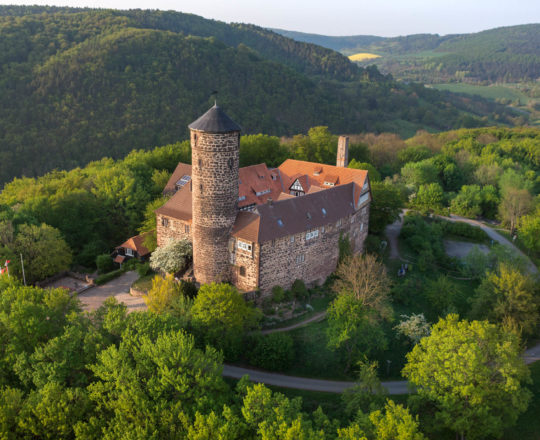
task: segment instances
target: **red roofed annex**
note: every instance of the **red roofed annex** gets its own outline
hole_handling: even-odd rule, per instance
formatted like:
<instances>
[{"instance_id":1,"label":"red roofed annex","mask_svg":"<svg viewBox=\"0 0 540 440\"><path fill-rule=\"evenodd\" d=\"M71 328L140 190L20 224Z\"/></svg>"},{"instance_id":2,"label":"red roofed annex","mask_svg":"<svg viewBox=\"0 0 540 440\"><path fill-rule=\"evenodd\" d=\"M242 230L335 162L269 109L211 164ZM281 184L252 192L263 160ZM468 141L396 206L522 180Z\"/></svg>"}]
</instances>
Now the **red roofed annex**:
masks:
<instances>
[{"instance_id":1,"label":"red roofed annex","mask_svg":"<svg viewBox=\"0 0 540 440\"><path fill-rule=\"evenodd\" d=\"M339 237L347 235L355 252L362 252L368 231L369 207L371 201L368 171L347 168L348 138L341 136L338 143L337 166L288 159L277 168L270 169L264 164L239 168L239 153L240 127L216 105L190 125L192 153L192 165L179 163L165 187L164 194L174 194L162 207L156 210L158 246L163 246L170 240L189 239L193 244L194 275L198 283L229 281L245 292L260 289L263 294L268 293L276 284L288 289L297 278L308 284L322 283L336 268L339 254Z\"/></svg>"}]
</instances>

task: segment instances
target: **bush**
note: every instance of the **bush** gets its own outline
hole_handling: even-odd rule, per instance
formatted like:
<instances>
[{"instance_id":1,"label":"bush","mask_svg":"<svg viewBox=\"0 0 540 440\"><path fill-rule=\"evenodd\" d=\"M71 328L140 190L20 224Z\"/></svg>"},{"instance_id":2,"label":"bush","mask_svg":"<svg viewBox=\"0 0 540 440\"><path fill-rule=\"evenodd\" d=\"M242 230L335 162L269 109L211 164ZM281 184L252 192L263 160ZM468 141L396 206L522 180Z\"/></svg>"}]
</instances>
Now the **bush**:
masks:
<instances>
[{"instance_id":1,"label":"bush","mask_svg":"<svg viewBox=\"0 0 540 440\"><path fill-rule=\"evenodd\" d=\"M250 363L257 367L274 370L283 371L289 368L294 358L294 343L292 337L286 333L282 332L277 332L264 336L259 336L256 340L254 347L249 356Z\"/></svg>"},{"instance_id":2,"label":"bush","mask_svg":"<svg viewBox=\"0 0 540 440\"><path fill-rule=\"evenodd\" d=\"M267 297L263 299L261 306L262 310L265 315L274 315L275 313L275 311L272 305L272 298L268 297Z\"/></svg>"},{"instance_id":3,"label":"bush","mask_svg":"<svg viewBox=\"0 0 540 440\"><path fill-rule=\"evenodd\" d=\"M143 277L149 274L151 270L150 267L149 263L143 263L138 265L137 265L136 269L140 277Z\"/></svg>"},{"instance_id":4,"label":"bush","mask_svg":"<svg viewBox=\"0 0 540 440\"><path fill-rule=\"evenodd\" d=\"M367 253L382 255L383 251L381 247L381 240L378 236L372 235L368 235L365 241L365 249Z\"/></svg>"},{"instance_id":5,"label":"bush","mask_svg":"<svg viewBox=\"0 0 540 440\"><path fill-rule=\"evenodd\" d=\"M307 298L309 293L307 288L306 288L305 284L302 280L296 279L293 283L291 287L291 291L293 295L293 297L299 300Z\"/></svg>"},{"instance_id":6,"label":"bush","mask_svg":"<svg viewBox=\"0 0 540 440\"><path fill-rule=\"evenodd\" d=\"M285 293L284 289L280 286L274 286L272 289L272 301L275 303L280 303L284 301L285 299Z\"/></svg>"},{"instance_id":7,"label":"bush","mask_svg":"<svg viewBox=\"0 0 540 440\"><path fill-rule=\"evenodd\" d=\"M437 219L436 223L440 225L442 229L444 235L450 235L467 238L479 242L485 242L489 241L489 237L485 231L478 227L462 222L453 222Z\"/></svg>"},{"instance_id":8,"label":"bush","mask_svg":"<svg viewBox=\"0 0 540 440\"><path fill-rule=\"evenodd\" d=\"M188 298L193 299L197 296L198 291L196 286L193 282L187 281L182 280L181 282L180 280L180 290L184 296Z\"/></svg>"},{"instance_id":9,"label":"bush","mask_svg":"<svg viewBox=\"0 0 540 440\"><path fill-rule=\"evenodd\" d=\"M97 268L99 274L103 274L112 271L114 268L114 263L110 255L108 254L103 254L97 256L95 261Z\"/></svg>"},{"instance_id":10,"label":"bush","mask_svg":"<svg viewBox=\"0 0 540 440\"><path fill-rule=\"evenodd\" d=\"M95 279L95 284L99 285L104 284L111 280L116 278L125 272L125 270L123 269L119 269L115 270L99 276Z\"/></svg>"}]
</instances>

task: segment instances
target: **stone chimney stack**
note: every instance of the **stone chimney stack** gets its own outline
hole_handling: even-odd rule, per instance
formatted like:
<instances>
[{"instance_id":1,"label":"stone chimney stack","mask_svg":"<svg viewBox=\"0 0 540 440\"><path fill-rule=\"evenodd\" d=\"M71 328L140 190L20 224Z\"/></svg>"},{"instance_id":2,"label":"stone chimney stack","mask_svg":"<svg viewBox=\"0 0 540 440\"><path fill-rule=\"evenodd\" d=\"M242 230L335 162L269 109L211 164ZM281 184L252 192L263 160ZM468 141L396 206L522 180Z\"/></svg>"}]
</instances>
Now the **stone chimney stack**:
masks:
<instances>
[{"instance_id":1,"label":"stone chimney stack","mask_svg":"<svg viewBox=\"0 0 540 440\"><path fill-rule=\"evenodd\" d=\"M339 136L338 143L337 155L337 159L336 166L341 167L348 167L348 156L349 140L349 136Z\"/></svg>"}]
</instances>

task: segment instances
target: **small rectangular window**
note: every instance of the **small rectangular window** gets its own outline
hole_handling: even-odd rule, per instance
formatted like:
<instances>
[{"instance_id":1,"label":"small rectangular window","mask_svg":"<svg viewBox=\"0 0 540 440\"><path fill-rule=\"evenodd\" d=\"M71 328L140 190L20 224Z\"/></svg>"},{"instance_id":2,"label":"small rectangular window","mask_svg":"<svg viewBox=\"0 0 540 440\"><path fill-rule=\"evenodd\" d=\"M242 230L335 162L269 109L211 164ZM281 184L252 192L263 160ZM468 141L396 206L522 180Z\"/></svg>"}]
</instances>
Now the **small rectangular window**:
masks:
<instances>
[{"instance_id":1,"label":"small rectangular window","mask_svg":"<svg viewBox=\"0 0 540 440\"><path fill-rule=\"evenodd\" d=\"M336 223L336 227L340 227L342 224L342 219L339 219Z\"/></svg>"},{"instance_id":2,"label":"small rectangular window","mask_svg":"<svg viewBox=\"0 0 540 440\"><path fill-rule=\"evenodd\" d=\"M295 239L294 235L291 235L290 240L291 243L294 243Z\"/></svg>"},{"instance_id":3,"label":"small rectangular window","mask_svg":"<svg viewBox=\"0 0 540 440\"><path fill-rule=\"evenodd\" d=\"M240 266L239 271L240 276L245 277L246 275L246 268L244 266Z\"/></svg>"},{"instance_id":4,"label":"small rectangular window","mask_svg":"<svg viewBox=\"0 0 540 440\"><path fill-rule=\"evenodd\" d=\"M185 223L184 229L186 234L189 234L190 230L190 226L186 224Z\"/></svg>"},{"instance_id":5,"label":"small rectangular window","mask_svg":"<svg viewBox=\"0 0 540 440\"><path fill-rule=\"evenodd\" d=\"M252 248L252 245L249 243L239 240L238 240L237 244L237 248L243 250L250 252L251 252Z\"/></svg>"},{"instance_id":6,"label":"small rectangular window","mask_svg":"<svg viewBox=\"0 0 540 440\"><path fill-rule=\"evenodd\" d=\"M163 217L162 216L161 223L163 227L167 227L169 226L169 222L167 218Z\"/></svg>"},{"instance_id":7,"label":"small rectangular window","mask_svg":"<svg viewBox=\"0 0 540 440\"><path fill-rule=\"evenodd\" d=\"M306 235L306 240L309 240L318 237L319 233L319 230L314 230L310 232L307 232Z\"/></svg>"},{"instance_id":8,"label":"small rectangular window","mask_svg":"<svg viewBox=\"0 0 540 440\"><path fill-rule=\"evenodd\" d=\"M364 226L364 225L362 222L360 226L360 230L362 233Z\"/></svg>"},{"instance_id":9,"label":"small rectangular window","mask_svg":"<svg viewBox=\"0 0 540 440\"><path fill-rule=\"evenodd\" d=\"M297 264L303 263L305 260L305 255L303 254L296 256L296 260Z\"/></svg>"},{"instance_id":10,"label":"small rectangular window","mask_svg":"<svg viewBox=\"0 0 540 440\"><path fill-rule=\"evenodd\" d=\"M321 233L322 235L325 231L325 229L324 225L321 229Z\"/></svg>"},{"instance_id":11,"label":"small rectangular window","mask_svg":"<svg viewBox=\"0 0 540 440\"><path fill-rule=\"evenodd\" d=\"M133 250L129 248L125 248L125 252L126 256L134 256L134 254Z\"/></svg>"}]
</instances>

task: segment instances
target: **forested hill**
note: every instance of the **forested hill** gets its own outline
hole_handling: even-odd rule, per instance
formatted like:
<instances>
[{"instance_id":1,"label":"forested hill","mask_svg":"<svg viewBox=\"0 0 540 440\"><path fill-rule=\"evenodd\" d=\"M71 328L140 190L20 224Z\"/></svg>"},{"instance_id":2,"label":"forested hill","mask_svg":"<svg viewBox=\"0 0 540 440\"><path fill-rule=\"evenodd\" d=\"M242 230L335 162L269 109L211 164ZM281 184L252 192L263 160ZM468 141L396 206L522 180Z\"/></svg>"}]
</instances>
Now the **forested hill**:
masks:
<instances>
[{"instance_id":1,"label":"forested hill","mask_svg":"<svg viewBox=\"0 0 540 440\"><path fill-rule=\"evenodd\" d=\"M350 55L356 53L372 53L381 57L367 62L379 66L383 72L407 79L420 79L425 82L438 82L461 76L470 81L510 82L536 80L540 75L540 23L497 28L475 33L440 36L436 34L421 34L390 38L385 38L361 35L345 37L333 37L278 30L275 31L299 41L314 43Z\"/></svg>"},{"instance_id":2,"label":"forested hill","mask_svg":"<svg viewBox=\"0 0 540 440\"><path fill-rule=\"evenodd\" d=\"M501 106L489 105L485 101L457 98L418 86L399 85L373 68L361 69L339 53L312 44L300 43L252 25L227 24L183 13L139 10L125 11L41 7L0 6L0 183L19 175L36 176L55 168L69 169L108 155L117 159L133 149L166 144L187 138L187 125L212 105L209 96L214 89L219 91L218 100L230 116L241 124L245 133L264 132L281 136L305 131L312 126L326 125L336 132L396 131L408 136L420 128L441 130L465 126L478 126L494 120L511 123L511 114Z\"/></svg>"}]
</instances>

